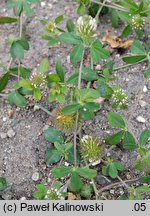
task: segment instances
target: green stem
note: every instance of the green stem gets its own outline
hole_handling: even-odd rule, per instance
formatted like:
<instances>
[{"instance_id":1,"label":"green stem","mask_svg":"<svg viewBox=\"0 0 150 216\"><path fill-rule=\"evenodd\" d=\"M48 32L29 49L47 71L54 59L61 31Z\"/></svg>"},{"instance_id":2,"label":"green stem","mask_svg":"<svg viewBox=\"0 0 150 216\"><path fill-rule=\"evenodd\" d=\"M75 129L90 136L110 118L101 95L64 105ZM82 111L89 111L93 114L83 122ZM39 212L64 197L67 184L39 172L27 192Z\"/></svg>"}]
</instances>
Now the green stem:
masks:
<instances>
[{"instance_id":1,"label":"green stem","mask_svg":"<svg viewBox=\"0 0 150 216\"><path fill-rule=\"evenodd\" d=\"M78 89L82 88L81 87L81 83L82 69L83 65L84 55L85 50L83 50L81 61L79 71L78 84Z\"/></svg>"},{"instance_id":2,"label":"green stem","mask_svg":"<svg viewBox=\"0 0 150 216\"><path fill-rule=\"evenodd\" d=\"M104 4L95 0L92 0L90 1L104 6L110 8L122 11L127 12L128 12L128 11L119 5L118 5L114 4L116 5L112 4L108 4L110 3L106 4L102 5Z\"/></svg>"},{"instance_id":3,"label":"green stem","mask_svg":"<svg viewBox=\"0 0 150 216\"><path fill-rule=\"evenodd\" d=\"M23 21L22 12L19 18L19 37L21 38L22 37L23 27Z\"/></svg>"},{"instance_id":4,"label":"green stem","mask_svg":"<svg viewBox=\"0 0 150 216\"><path fill-rule=\"evenodd\" d=\"M95 18L98 24L99 19L99 16L104 6L107 1L108 0L104 0L100 7L99 8L99 9L95 17Z\"/></svg>"},{"instance_id":5,"label":"green stem","mask_svg":"<svg viewBox=\"0 0 150 216\"><path fill-rule=\"evenodd\" d=\"M76 117L76 121L74 133L74 166L77 167L77 137L78 125L79 117L79 113L77 110ZM81 83L82 69L83 65L84 55L85 50L83 50L82 56L80 64L79 72L78 83L78 89L82 88L81 87Z\"/></svg>"},{"instance_id":6,"label":"green stem","mask_svg":"<svg viewBox=\"0 0 150 216\"><path fill-rule=\"evenodd\" d=\"M144 59L138 62L133 64L129 64L123 65L113 69L113 71L121 70L122 69L136 65L141 63L142 62L147 61L147 59Z\"/></svg>"}]
</instances>

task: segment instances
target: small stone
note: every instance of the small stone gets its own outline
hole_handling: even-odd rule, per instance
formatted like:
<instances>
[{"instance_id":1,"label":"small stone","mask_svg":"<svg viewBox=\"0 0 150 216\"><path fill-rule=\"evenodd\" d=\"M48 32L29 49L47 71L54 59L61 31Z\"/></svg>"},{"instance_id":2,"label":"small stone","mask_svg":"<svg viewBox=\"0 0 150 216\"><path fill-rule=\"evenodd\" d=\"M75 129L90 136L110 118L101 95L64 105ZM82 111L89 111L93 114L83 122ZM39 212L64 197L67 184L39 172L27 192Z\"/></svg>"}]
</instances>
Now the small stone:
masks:
<instances>
[{"instance_id":1,"label":"small stone","mask_svg":"<svg viewBox=\"0 0 150 216\"><path fill-rule=\"evenodd\" d=\"M20 200L26 200L26 197L21 197Z\"/></svg>"},{"instance_id":2,"label":"small stone","mask_svg":"<svg viewBox=\"0 0 150 216\"><path fill-rule=\"evenodd\" d=\"M115 190L111 189L113 190L110 190L110 194L114 194L113 195L115 194Z\"/></svg>"},{"instance_id":3,"label":"small stone","mask_svg":"<svg viewBox=\"0 0 150 216\"><path fill-rule=\"evenodd\" d=\"M40 107L36 105L35 104L34 109L33 107L34 112L41 109L40 108Z\"/></svg>"},{"instance_id":4,"label":"small stone","mask_svg":"<svg viewBox=\"0 0 150 216\"><path fill-rule=\"evenodd\" d=\"M32 180L34 181L38 181L40 177L39 173L38 172L34 172L32 176Z\"/></svg>"},{"instance_id":5,"label":"small stone","mask_svg":"<svg viewBox=\"0 0 150 216\"><path fill-rule=\"evenodd\" d=\"M126 78L126 82L129 82L130 79L128 78Z\"/></svg>"},{"instance_id":6,"label":"small stone","mask_svg":"<svg viewBox=\"0 0 150 216\"><path fill-rule=\"evenodd\" d=\"M10 139L11 138L14 137L16 133L15 132L12 128L8 130L7 135Z\"/></svg>"},{"instance_id":7,"label":"small stone","mask_svg":"<svg viewBox=\"0 0 150 216\"><path fill-rule=\"evenodd\" d=\"M143 89L143 91L145 94L148 90L146 84Z\"/></svg>"},{"instance_id":8,"label":"small stone","mask_svg":"<svg viewBox=\"0 0 150 216\"><path fill-rule=\"evenodd\" d=\"M48 3L48 4L49 9L53 9L51 8L53 7L51 3Z\"/></svg>"},{"instance_id":9,"label":"small stone","mask_svg":"<svg viewBox=\"0 0 150 216\"><path fill-rule=\"evenodd\" d=\"M69 165L69 163L65 162L64 165L68 167Z\"/></svg>"},{"instance_id":10,"label":"small stone","mask_svg":"<svg viewBox=\"0 0 150 216\"><path fill-rule=\"evenodd\" d=\"M97 64L99 65L96 65L95 70L97 71L101 70L101 65Z\"/></svg>"},{"instance_id":11,"label":"small stone","mask_svg":"<svg viewBox=\"0 0 150 216\"><path fill-rule=\"evenodd\" d=\"M92 163L92 166L95 166L101 163L101 160L100 159Z\"/></svg>"},{"instance_id":12,"label":"small stone","mask_svg":"<svg viewBox=\"0 0 150 216\"><path fill-rule=\"evenodd\" d=\"M2 132L1 134L0 132L0 135L1 139L5 139L7 136L7 134Z\"/></svg>"},{"instance_id":13,"label":"small stone","mask_svg":"<svg viewBox=\"0 0 150 216\"><path fill-rule=\"evenodd\" d=\"M119 191L120 195L123 195L125 193L123 192L125 191L121 190Z\"/></svg>"},{"instance_id":14,"label":"small stone","mask_svg":"<svg viewBox=\"0 0 150 216\"><path fill-rule=\"evenodd\" d=\"M132 177L128 174L126 174L127 181L128 179L129 181Z\"/></svg>"},{"instance_id":15,"label":"small stone","mask_svg":"<svg viewBox=\"0 0 150 216\"><path fill-rule=\"evenodd\" d=\"M148 103L142 100L140 100L139 103L141 107L145 107L147 104Z\"/></svg>"},{"instance_id":16,"label":"small stone","mask_svg":"<svg viewBox=\"0 0 150 216\"><path fill-rule=\"evenodd\" d=\"M141 123L145 123L146 121L142 116L138 116L136 119L137 121Z\"/></svg>"},{"instance_id":17,"label":"small stone","mask_svg":"<svg viewBox=\"0 0 150 216\"><path fill-rule=\"evenodd\" d=\"M7 120L7 118L5 117L3 117L3 122L6 122Z\"/></svg>"},{"instance_id":18,"label":"small stone","mask_svg":"<svg viewBox=\"0 0 150 216\"><path fill-rule=\"evenodd\" d=\"M46 2L41 2L41 7L45 7L46 6Z\"/></svg>"},{"instance_id":19,"label":"small stone","mask_svg":"<svg viewBox=\"0 0 150 216\"><path fill-rule=\"evenodd\" d=\"M98 174L95 179L94 179L97 184L104 186L110 184L111 182L108 178L102 175Z\"/></svg>"},{"instance_id":20,"label":"small stone","mask_svg":"<svg viewBox=\"0 0 150 216\"><path fill-rule=\"evenodd\" d=\"M10 109L8 109L8 112L7 110L9 118L12 118L14 113L14 110Z\"/></svg>"}]
</instances>

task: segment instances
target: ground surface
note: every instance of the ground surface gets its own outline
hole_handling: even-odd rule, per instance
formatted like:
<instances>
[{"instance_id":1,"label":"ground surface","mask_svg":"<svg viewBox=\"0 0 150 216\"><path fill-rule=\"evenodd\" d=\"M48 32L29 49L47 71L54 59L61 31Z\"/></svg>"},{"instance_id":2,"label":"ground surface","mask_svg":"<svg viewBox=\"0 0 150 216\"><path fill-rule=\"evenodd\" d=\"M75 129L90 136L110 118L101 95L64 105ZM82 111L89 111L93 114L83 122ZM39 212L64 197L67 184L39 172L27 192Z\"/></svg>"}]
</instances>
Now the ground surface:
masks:
<instances>
[{"instance_id":1,"label":"ground surface","mask_svg":"<svg viewBox=\"0 0 150 216\"><path fill-rule=\"evenodd\" d=\"M32 106L24 110L12 107L8 104L7 100L0 98L0 175L5 176L8 183L8 188L1 194L1 198L6 199L32 199L32 194L35 189L35 184L42 182L48 186L50 179L49 175L50 169L44 162L44 154L50 143L46 142L43 137L43 130L52 124L50 117L42 111L34 111ZM61 58L68 75L72 70L71 66L69 66L67 59L70 49L63 46L57 48L48 48L46 42L41 39L41 36L44 32L43 26L40 24L40 20L43 19L52 20L59 15L64 14L65 20L69 18L76 19L75 10L76 7L72 0L63 0L59 1L55 0L45 0L46 6L42 7L41 5L34 7L34 16L30 19L25 19L25 31L30 44L30 50L23 61L22 60L23 65L35 71L42 58L47 57L49 58L50 70L53 71L56 60L59 56ZM143 75L146 66L145 64L141 64L128 69L120 70L117 74L119 78L118 82L127 92L129 100L129 105L127 110L122 112L125 119L128 119L130 111L135 103L135 98L139 87L143 81ZM145 84L147 88L146 92L142 92L141 100L136 110L133 115L130 127L137 137L144 128L150 128L150 83ZM87 134L96 136L101 139L112 132L105 118L107 112L111 110L109 103L104 103L103 107L97 114L93 121L88 121L84 127L84 133ZM126 166L126 171L122 176L125 180L134 177L138 177L139 173L133 169L132 162L136 160L137 154L136 152L128 152L122 151L119 147L111 152L111 157L117 160L121 160ZM8 66L9 58L9 49L6 44L9 35L16 35L18 30L15 24L1 26L0 32L0 62ZM99 28L99 34L101 38L107 29L111 29L111 25L106 21L108 17L103 17L101 20L101 25ZM2 15L12 15L12 11L6 9L5 1L1 0L0 9ZM119 53L116 50L112 55L112 58L116 61L116 66L122 64L121 57ZM117 191L110 191L109 195L112 200L116 193L120 194L123 192ZM137 116L141 116L146 120L145 123L141 123L136 120ZM43 106L47 107L50 111L52 109L52 105L43 101ZM114 30L117 35L119 30ZM0 75L2 74L2 70L0 68ZM150 148L150 142L147 147ZM99 184L101 183L97 180ZM97 186L101 187L102 185Z\"/></svg>"}]
</instances>

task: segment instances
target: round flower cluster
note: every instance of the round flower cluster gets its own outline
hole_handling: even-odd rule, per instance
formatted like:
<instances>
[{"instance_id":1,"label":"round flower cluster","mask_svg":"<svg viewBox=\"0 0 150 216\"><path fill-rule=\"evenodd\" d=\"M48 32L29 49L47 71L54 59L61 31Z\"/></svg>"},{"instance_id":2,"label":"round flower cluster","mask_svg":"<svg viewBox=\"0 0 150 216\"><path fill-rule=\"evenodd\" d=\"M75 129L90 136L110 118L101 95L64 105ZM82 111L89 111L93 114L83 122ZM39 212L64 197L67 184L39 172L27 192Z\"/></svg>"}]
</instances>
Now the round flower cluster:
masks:
<instances>
[{"instance_id":1,"label":"round flower cluster","mask_svg":"<svg viewBox=\"0 0 150 216\"><path fill-rule=\"evenodd\" d=\"M96 34L95 33L97 29L97 24L96 19L91 17L92 16L85 15L84 16L80 16L77 21L77 32L81 38L83 38L84 41L84 38L91 38L96 37Z\"/></svg>"},{"instance_id":2,"label":"round flower cluster","mask_svg":"<svg viewBox=\"0 0 150 216\"><path fill-rule=\"evenodd\" d=\"M45 81L46 77L45 75L41 73L37 73L33 72L30 77L29 80L30 80L32 85L36 88L41 87L46 83L46 79Z\"/></svg>"},{"instance_id":3,"label":"round flower cluster","mask_svg":"<svg viewBox=\"0 0 150 216\"><path fill-rule=\"evenodd\" d=\"M64 200L64 197L63 197L61 192L57 189L55 188L50 188L52 189L48 190L46 195L45 196L45 200Z\"/></svg>"},{"instance_id":4,"label":"round flower cluster","mask_svg":"<svg viewBox=\"0 0 150 216\"><path fill-rule=\"evenodd\" d=\"M81 154L89 160L90 162L95 161L99 159L100 159L100 157L104 150L102 146L100 146L100 142L97 138L87 135L85 135L81 140Z\"/></svg>"},{"instance_id":5,"label":"round flower cluster","mask_svg":"<svg viewBox=\"0 0 150 216\"><path fill-rule=\"evenodd\" d=\"M117 86L114 90L114 92L112 96L113 103L112 107L113 105L113 108L115 108L119 107L123 109L127 108L126 107L128 97L126 95L125 91L122 89L118 87Z\"/></svg>"},{"instance_id":6,"label":"round flower cluster","mask_svg":"<svg viewBox=\"0 0 150 216\"><path fill-rule=\"evenodd\" d=\"M138 14L136 15L134 15L131 20L131 22L133 29L138 30L142 30L145 24L145 19Z\"/></svg>"},{"instance_id":7,"label":"round flower cluster","mask_svg":"<svg viewBox=\"0 0 150 216\"><path fill-rule=\"evenodd\" d=\"M56 126L57 127L63 131L66 132L72 131L75 126L76 116L76 114L64 115L61 108L58 108L54 110L53 113L53 120Z\"/></svg>"}]
</instances>

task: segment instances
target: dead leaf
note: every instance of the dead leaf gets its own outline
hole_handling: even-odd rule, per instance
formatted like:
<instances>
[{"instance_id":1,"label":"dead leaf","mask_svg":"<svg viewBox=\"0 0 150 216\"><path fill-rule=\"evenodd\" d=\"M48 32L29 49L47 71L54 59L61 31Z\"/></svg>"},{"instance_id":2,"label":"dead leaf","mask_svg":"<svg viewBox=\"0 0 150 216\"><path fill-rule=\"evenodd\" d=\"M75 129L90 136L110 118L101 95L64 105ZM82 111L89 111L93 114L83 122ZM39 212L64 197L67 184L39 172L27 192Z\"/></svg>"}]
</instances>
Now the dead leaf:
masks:
<instances>
[{"instance_id":1,"label":"dead leaf","mask_svg":"<svg viewBox=\"0 0 150 216\"><path fill-rule=\"evenodd\" d=\"M76 200L76 196L72 193L68 193L68 200Z\"/></svg>"},{"instance_id":2,"label":"dead leaf","mask_svg":"<svg viewBox=\"0 0 150 216\"><path fill-rule=\"evenodd\" d=\"M103 36L102 42L105 42L109 44L111 48L116 49L121 48L126 49L130 48L133 42L133 40L128 40L124 42L122 39L118 38L116 37L118 36L112 35L111 35L109 31L108 31L104 37Z\"/></svg>"}]
</instances>

